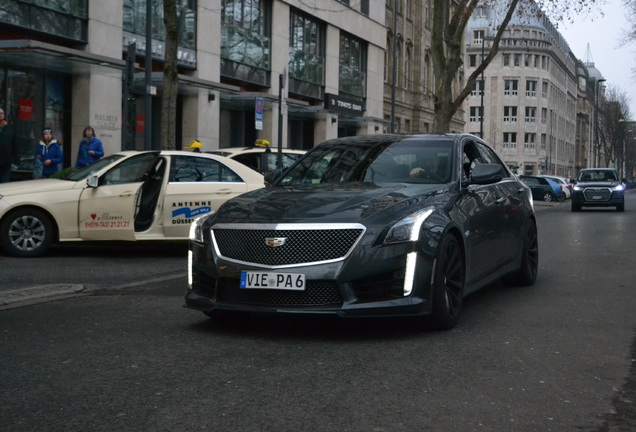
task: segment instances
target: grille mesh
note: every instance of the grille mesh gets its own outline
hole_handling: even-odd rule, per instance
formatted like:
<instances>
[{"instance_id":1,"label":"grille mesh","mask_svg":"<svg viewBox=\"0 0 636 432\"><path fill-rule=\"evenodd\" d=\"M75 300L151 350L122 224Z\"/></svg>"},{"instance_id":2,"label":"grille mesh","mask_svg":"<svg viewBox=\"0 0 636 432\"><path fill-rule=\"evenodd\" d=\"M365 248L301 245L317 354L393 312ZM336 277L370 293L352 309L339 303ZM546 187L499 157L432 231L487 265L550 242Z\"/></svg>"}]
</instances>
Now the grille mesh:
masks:
<instances>
[{"instance_id":1,"label":"grille mesh","mask_svg":"<svg viewBox=\"0 0 636 432\"><path fill-rule=\"evenodd\" d=\"M363 232L362 228L280 230L242 229L217 228L213 230L214 240L222 257L247 263L271 266L291 265L339 259L345 257L349 252ZM286 238L285 244L278 247L266 246L265 238Z\"/></svg>"},{"instance_id":2,"label":"grille mesh","mask_svg":"<svg viewBox=\"0 0 636 432\"><path fill-rule=\"evenodd\" d=\"M586 188L584 192L585 198L588 201L595 201L600 202L605 201L609 201L611 194L610 188ZM602 197L600 198L594 198L596 197Z\"/></svg>"},{"instance_id":3,"label":"grille mesh","mask_svg":"<svg viewBox=\"0 0 636 432\"><path fill-rule=\"evenodd\" d=\"M239 279L233 279L223 278L219 280L217 296L217 300L221 302L225 301L238 304L276 307L295 306L341 306L343 299L336 283L327 281L307 281L305 291L276 290L254 289L245 289L239 288Z\"/></svg>"}]
</instances>

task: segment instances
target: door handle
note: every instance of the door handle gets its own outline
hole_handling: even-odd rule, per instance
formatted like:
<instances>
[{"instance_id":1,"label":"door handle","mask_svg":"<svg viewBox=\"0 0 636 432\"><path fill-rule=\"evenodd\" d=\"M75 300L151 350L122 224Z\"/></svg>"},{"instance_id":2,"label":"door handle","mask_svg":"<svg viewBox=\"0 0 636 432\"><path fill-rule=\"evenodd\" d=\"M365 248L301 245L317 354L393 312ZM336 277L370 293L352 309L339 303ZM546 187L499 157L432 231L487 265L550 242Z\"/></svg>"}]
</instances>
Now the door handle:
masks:
<instances>
[{"instance_id":1,"label":"door handle","mask_svg":"<svg viewBox=\"0 0 636 432\"><path fill-rule=\"evenodd\" d=\"M118 196L123 197L129 197L133 195L133 192L129 191L125 192L123 192Z\"/></svg>"},{"instance_id":2,"label":"door handle","mask_svg":"<svg viewBox=\"0 0 636 432\"><path fill-rule=\"evenodd\" d=\"M227 195L232 193L232 191L228 189L224 189L217 191L216 194L223 195Z\"/></svg>"}]
</instances>

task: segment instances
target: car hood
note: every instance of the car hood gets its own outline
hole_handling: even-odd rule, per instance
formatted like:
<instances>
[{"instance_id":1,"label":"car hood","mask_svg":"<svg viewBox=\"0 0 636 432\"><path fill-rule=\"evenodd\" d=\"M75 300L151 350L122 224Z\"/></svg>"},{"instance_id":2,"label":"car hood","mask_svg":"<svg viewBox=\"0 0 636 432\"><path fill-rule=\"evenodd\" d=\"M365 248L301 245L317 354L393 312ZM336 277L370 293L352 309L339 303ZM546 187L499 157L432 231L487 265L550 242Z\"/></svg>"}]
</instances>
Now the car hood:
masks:
<instances>
[{"instance_id":1,"label":"car hood","mask_svg":"<svg viewBox=\"0 0 636 432\"><path fill-rule=\"evenodd\" d=\"M325 185L294 187L270 187L245 194L229 201L221 207L215 216L215 222L230 223L238 222L259 223L277 223L318 220L323 221L347 221L356 222L388 210L403 211L406 207L421 201L422 206L426 201L448 189L448 186L428 185L393 184L383 187L366 184L356 184L343 186Z\"/></svg>"},{"instance_id":2,"label":"car hood","mask_svg":"<svg viewBox=\"0 0 636 432\"><path fill-rule=\"evenodd\" d=\"M77 184L76 182L57 179L39 179L37 180L29 180L6 183L0 185L0 195L9 196L32 193L51 192L56 191L73 189Z\"/></svg>"},{"instance_id":3,"label":"car hood","mask_svg":"<svg viewBox=\"0 0 636 432\"><path fill-rule=\"evenodd\" d=\"M617 181L613 182L603 181L594 181L590 182L578 182L573 186L581 188L596 187L607 187L612 188L620 185L621 183Z\"/></svg>"}]
</instances>

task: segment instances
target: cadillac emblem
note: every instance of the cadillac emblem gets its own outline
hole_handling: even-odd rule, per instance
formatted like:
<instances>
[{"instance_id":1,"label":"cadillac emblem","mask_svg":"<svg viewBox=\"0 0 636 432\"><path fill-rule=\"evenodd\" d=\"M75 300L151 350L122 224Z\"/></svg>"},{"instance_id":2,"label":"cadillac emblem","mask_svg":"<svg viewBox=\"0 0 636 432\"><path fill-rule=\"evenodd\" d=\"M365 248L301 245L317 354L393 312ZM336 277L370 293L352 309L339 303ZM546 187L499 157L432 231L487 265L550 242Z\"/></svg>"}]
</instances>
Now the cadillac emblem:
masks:
<instances>
[{"instance_id":1,"label":"cadillac emblem","mask_svg":"<svg viewBox=\"0 0 636 432\"><path fill-rule=\"evenodd\" d=\"M268 237L266 238L265 239L265 245L273 248L278 247L285 245L287 238L283 237Z\"/></svg>"}]
</instances>

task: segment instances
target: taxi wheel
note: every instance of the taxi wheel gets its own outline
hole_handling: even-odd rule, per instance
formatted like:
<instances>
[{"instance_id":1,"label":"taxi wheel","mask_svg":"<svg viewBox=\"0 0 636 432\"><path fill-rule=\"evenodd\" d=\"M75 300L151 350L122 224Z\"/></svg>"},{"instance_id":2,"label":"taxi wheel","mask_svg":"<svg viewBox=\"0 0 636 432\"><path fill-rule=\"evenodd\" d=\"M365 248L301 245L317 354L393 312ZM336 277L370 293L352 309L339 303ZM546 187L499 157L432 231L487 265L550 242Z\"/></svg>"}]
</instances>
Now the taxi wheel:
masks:
<instances>
[{"instance_id":1,"label":"taxi wheel","mask_svg":"<svg viewBox=\"0 0 636 432\"><path fill-rule=\"evenodd\" d=\"M5 217L0 228L0 239L4 249L10 256L19 257L38 257L44 255L49 248L52 242L54 233L53 224L49 216L41 210L31 208L29 209L19 209L12 212Z\"/></svg>"}]
</instances>

